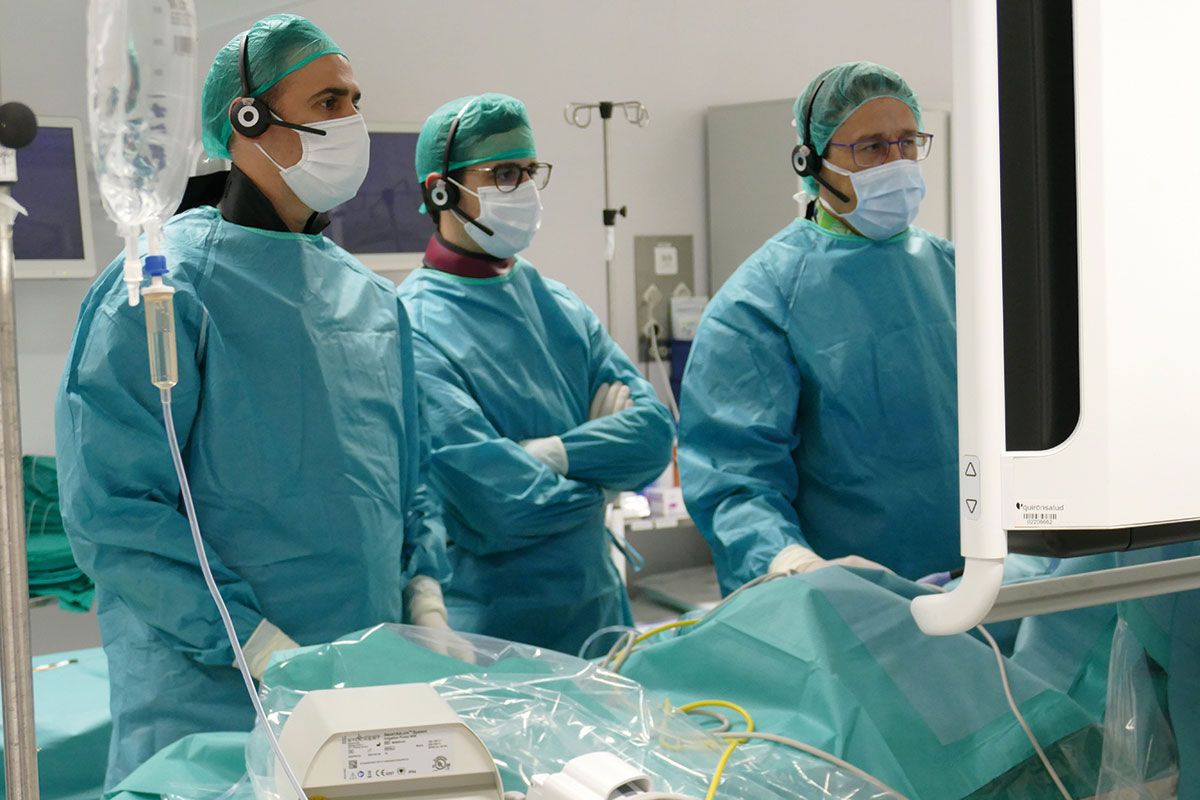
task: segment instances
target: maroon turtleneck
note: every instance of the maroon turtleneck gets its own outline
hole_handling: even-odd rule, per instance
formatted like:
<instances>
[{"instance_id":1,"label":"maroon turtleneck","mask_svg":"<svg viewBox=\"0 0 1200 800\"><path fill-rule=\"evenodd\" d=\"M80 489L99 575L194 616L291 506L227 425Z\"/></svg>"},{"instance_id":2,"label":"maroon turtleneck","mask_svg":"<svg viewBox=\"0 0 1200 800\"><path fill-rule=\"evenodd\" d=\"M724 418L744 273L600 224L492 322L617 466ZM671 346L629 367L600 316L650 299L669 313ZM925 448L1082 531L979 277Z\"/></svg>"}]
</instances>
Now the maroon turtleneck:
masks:
<instances>
[{"instance_id":1,"label":"maroon turtleneck","mask_svg":"<svg viewBox=\"0 0 1200 800\"><path fill-rule=\"evenodd\" d=\"M461 277L480 279L497 277L505 274L512 268L515 258L499 259L488 254L470 252L445 240L439 232L435 232L428 243L424 256L424 266Z\"/></svg>"}]
</instances>

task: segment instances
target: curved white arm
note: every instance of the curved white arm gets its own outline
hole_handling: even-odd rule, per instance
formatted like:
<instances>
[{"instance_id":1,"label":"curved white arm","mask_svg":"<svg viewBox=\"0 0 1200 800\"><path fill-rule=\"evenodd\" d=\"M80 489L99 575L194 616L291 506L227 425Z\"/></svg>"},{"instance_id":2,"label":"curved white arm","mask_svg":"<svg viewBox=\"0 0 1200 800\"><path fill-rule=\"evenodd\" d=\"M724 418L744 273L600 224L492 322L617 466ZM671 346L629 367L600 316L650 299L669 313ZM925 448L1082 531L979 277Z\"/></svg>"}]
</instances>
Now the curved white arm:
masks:
<instances>
[{"instance_id":1,"label":"curved white arm","mask_svg":"<svg viewBox=\"0 0 1200 800\"><path fill-rule=\"evenodd\" d=\"M967 558L963 576L958 586L950 592L914 598L911 608L913 616L921 630L928 635L952 635L969 631L981 623L994 604L1002 584L1004 569L1004 559L989 559Z\"/></svg>"}]
</instances>

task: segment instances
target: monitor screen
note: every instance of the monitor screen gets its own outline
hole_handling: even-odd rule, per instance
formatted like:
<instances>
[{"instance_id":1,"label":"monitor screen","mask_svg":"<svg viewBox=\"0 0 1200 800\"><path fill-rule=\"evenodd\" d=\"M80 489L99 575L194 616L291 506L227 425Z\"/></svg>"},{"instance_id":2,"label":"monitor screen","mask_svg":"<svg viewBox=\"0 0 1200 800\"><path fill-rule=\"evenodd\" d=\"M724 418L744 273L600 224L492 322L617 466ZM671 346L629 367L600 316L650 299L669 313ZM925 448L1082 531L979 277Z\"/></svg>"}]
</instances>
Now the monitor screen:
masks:
<instances>
[{"instance_id":1,"label":"monitor screen","mask_svg":"<svg viewBox=\"0 0 1200 800\"><path fill-rule=\"evenodd\" d=\"M331 224L324 233L375 270L388 271L413 269L417 267L433 230L430 219L418 211L422 197L414 166L418 130L412 125L410 130L397 128L370 130L371 156L367 175L357 197L331 211Z\"/></svg>"},{"instance_id":2,"label":"monitor screen","mask_svg":"<svg viewBox=\"0 0 1200 800\"><path fill-rule=\"evenodd\" d=\"M40 126L36 137L30 145L17 151L18 182L13 187L12 195L28 212L28 216L18 216L14 226L14 253L17 260L62 261L82 261L86 257L80 195L78 189L78 168L74 138L75 132L71 127Z\"/></svg>"}]
</instances>

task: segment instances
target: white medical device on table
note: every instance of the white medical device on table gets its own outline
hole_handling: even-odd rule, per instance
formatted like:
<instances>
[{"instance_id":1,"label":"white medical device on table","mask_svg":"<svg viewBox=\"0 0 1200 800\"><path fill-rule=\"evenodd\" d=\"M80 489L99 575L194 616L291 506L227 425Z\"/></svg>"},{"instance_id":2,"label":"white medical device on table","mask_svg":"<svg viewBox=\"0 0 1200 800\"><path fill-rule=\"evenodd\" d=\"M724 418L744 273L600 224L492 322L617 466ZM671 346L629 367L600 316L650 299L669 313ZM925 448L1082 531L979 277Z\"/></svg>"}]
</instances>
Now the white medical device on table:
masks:
<instances>
[{"instance_id":1,"label":"white medical device on table","mask_svg":"<svg viewBox=\"0 0 1200 800\"><path fill-rule=\"evenodd\" d=\"M350 797L383 800L502 800L504 793L498 771L485 745L428 684L407 684L310 692L301 699L284 726L280 741L283 753L309 797L339 798ZM282 768L276 764L276 797L291 798L294 794Z\"/></svg>"},{"instance_id":2,"label":"white medical device on table","mask_svg":"<svg viewBox=\"0 0 1200 800\"><path fill-rule=\"evenodd\" d=\"M1116 0L1004 0L953 4L955 133L952 152L957 265L961 541L966 564L963 582L949 594L919 598L912 606L916 621L929 634L965 632L975 624L1200 588L1200 556L1000 588L1008 552L1071 557L1200 539L1200 257L1194 254L1195 229L1200 222L1200 158L1189 148L1178 158L1169 144L1200 129L1200 107L1182 97L1176 76L1190 73L1200 5Z\"/></svg>"},{"instance_id":3,"label":"white medical device on table","mask_svg":"<svg viewBox=\"0 0 1200 800\"><path fill-rule=\"evenodd\" d=\"M285 723L279 740L283 753L309 798L362 798L366 800L502 800L506 797L499 773L486 746L428 683L311 691L302 698ZM609 752L593 752L568 761L558 774L533 774L525 800L611 800L652 794L652 781L636 768ZM295 793L281 766L275 762L275 798L290 798Z\"/></svg>"}]
</instances>

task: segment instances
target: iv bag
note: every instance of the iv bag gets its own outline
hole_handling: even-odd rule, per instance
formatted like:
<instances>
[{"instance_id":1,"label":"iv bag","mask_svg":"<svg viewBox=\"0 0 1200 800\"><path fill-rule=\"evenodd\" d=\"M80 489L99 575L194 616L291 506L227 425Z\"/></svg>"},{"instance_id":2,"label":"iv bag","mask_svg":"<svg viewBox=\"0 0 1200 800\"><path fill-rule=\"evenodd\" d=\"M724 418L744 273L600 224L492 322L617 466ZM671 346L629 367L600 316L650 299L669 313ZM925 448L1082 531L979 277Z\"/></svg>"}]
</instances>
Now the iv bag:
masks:
<instances>
[{"instance_id":1,"label":"iv bag","mask_svg":"<svg viewBox=\"0 0 1200 800\"><path fill-rule=\"evenodd\" d=\"M158 228L179 206L197 149L196 135L197 83L196 65L197 29L193 0L88 0L88 86L90 135L95 171L106 212L127 237L143 226Z\"/></svg>"}]
</instances>

